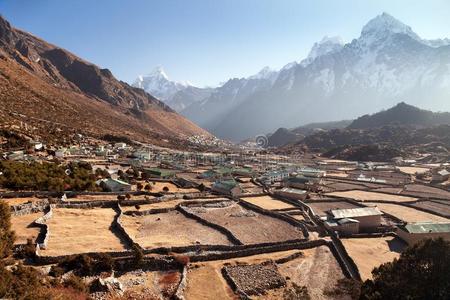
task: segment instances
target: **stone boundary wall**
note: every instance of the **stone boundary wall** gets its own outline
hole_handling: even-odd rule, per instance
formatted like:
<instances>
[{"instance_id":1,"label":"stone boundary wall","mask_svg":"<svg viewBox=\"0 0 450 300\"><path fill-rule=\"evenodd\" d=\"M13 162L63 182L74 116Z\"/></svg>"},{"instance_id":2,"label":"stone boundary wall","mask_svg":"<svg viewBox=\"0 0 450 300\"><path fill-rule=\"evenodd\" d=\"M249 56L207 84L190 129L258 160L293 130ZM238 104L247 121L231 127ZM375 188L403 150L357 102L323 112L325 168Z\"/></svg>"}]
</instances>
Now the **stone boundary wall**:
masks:
<instances>
[{"instance_id":1,"label":"stone boundary wall","mask_svg":"<svg viewBox=\"0 0 450 300\"><path fill-rule=\"evenodd\" d=\"M173 294L173 299L178 300L183 300L185 299L184 295L184 291L187 285L187 268L188 267L184 266L182 271L181 274L180 282L179 283L176 291L174 295Z\"/></svg>"},{"instance_id":2,"label":"stone boundary wall","mask_svg":"<svg viewBox=\"0 0 450 300\"><path fill-rule=\"evenodd\" d=\"M297 239L293 240L289 240L281 242L271 242L254 244L238 245L193 245L185 246L163 247L143 250L145 254L163 254L161 255L172 253L184 253L182 254L190 253L213 252L230 252L246 250L261 247L271 247L283 244L303 244L309 242L304 239Z\"/></svg>"},{"instance_id":3,"label":"stone boundary wall","mask_svg":"<svg viewBox=\"0 0 450 300\"><path fill-rule=\"evenodd\" d=\"M166 208L158 208L141 211L135 210L137 211L129 211L123 212L124 215L133 216L133 217L140 216L144 216L153 214L168 213L168 212L176 210L176 208L173 208L170 207Z\"/></svg>"},{"instance_id":4,"label":"stone boundary wall","mask_svg":"<svg viewBox=\"0 0 450 300\"><path fill-rule=\"evenodd\" d=\"M215 204L223 202L229 202L233 201L235 202L237 201L226 197L217 197L217 196L213 198L210 198L214 200L198 200L200 201L193 200L189 200L183 203L183 206L187 207L196 206L202 206L210 204Z\"/></svg>"},{"instance_id":5,"label":"stone boundary wall","mask_svg":"<svg viewBox=\"0 0 450 300\"><path fill-rule=\"evenodd\" d=\"M53 215L53 210L52 205L48 205L48 210L45 214L34 221L33 224L41 228L41 230L36 241L36 254L38 255L40 249L45 249L48 243L49 238L50 236L50 232L49 227L46 223Z\"/></svg>"},{"instance_id":6,"label":"stone boundary wall","mask_svg":"<svg viewBox=\"0 0 450 300\"><path fill-rule=\"evenodd\" d=\"M134 241L132 237L131 237L123 226L121 222L121 219L123 212L119 203L117 202L115 207L114 208L115 212L116 210L116 215L111 226L111 231L116 231L119 236L121 236L124 241L126 241L127 245L127 246L131 248L134 243L136 245L142 250L141 246Z\"/></svg>"},{"instance_id":7,"label":"stone boundary wall","mask_svg":"<svg viewBox=\"0 0 450 300\"><path fill-rule=\"evenodd\" d=\"M283 258L282 258L275 260L275 263L278 264L283 264L291 261L301 257L304 257L304 254L302 252L298 252L293 254L292 254Z\"/></svg>"},{"instance_id":8,"label":"stone boundary wall","mask_svg":"<svg viewBox=\"0 0 450 300\"><path fill-rule=\"evenodd\" d=\"M391 230L391 232L381 233L363 233L347 235L340 235L340 239L348 239L367 238L377 238L389 236L393 237L397 237L397 236L394 231L393 233Z\"/></svg>"},{"instance_id":9,"label":"stone boundary wall","mask_svg":"<svg viewBox=\"0 0 450 300\"><path fill-rule=\"evenodd\" d=\"M67 201L60 203L56 204L56 208L67 208L80 209L101 208L112 208L116 205L117 201L118 200L96 200L92 201L79 202L71 201Z\"/></svg>"},{"instance_id":10,"label":"stone boundary wall","mask_svg":"<svg viewBox=\"0 0 450 300\"><path fill-rule=\"evenodd\" d=\"M329 243L329 247L331 251L335 257L344 274L347 278L351 278L356 280L361 281L361 277L359 271L359 270L353 260L348 255L343 255L344 252L338 247L334 241L330 242ZM346 262L347 257L351 259L347 261ZM346 254L347 252L345 251L345 247L344 250Z\"/></svg>"},{"instance_id":11,"label":"stone boundary wall","mask_svg":"<svg viewBox=\"0 0 450 300\"><path fill-rule=\"evenodd\" d=\"M73 257L79 255L86 255L90 257L94 258L101 254L106 254L114 258L119 259L133 256L134 252L130 250L125 250L123 251L117 251L95 252L87 252L83 253L71 254L55 256L42 256L38 255L35 260L36 265L42 265L55 264L60 262L68 258Z\"/></svg>"},{"instance_id":12,"label":"stone boundary wall","mask_svg":"<svg viewBox=\"0 0 450 300\"><path fill-rule=\"evenodd\" d=\"M294 218L287 215L272 211L264 209L260 207L245 201L246 200L242 200L237 203L247 209L252 210L263 215L269 216L270 217L275 218L288 223L293 226L299 228L302 232L305 238L309 238L309 233L304 224L298 220Z\"/></svg>"},{"instance_id":13,"label":"stone boundary wall","mask_svg":"<svg viewBox=\"0 0 450 300\"><path fill-rule=\"evenodd\" d=\"M46 199L47 200L43 200L32 203L27 203L11 206L11 215L14 216L19 216L40 212L44 212L47 208L50 202Z\"/></svg>"},{"instance_id":14,"label":"stone boundary wall","mask_svg":"<svg viewBox=\"0 0 450 300\"><path fill-rule=\"evenodd\" d=\"M251 256L256 255L298 249L300 250L305 249L315 248L321 246L325 246L330 243L322 239L318 240L308 241L303 241L291 242L289 241L266 246L256 245L248 245L249 247L242 249L238 249L233 251L223 252L215 252L204 254L195 255L190 256L190 262L199 262L217 260L223 260L241 257Z\"/></svg>"},{"instance_id":15,"label":"stone boundary wall","mask_svg":"<svg viewBox=\"0 0 450 300\"><path fill-rule=\"evenodd\" d=\"M227 237L230 242L236 245L243 245L243 242L233 235L232 232L227 229L226 228L214 223L208 221L202 218L196 214L190 212L180 205L176 205L176 209L185 216L189 218L194 219L203 225L210 227L222 233Z\"/></svg>"},{"instance_id":16,"label":"stone boundary wall","mask_svg":"<svg viewBox=\"0 0 450 300\"><path fill-rule=\"evenodd\" d=\"M188 199L186 200L195 199L212 199L217 198L217 195L214 195L206 193L186 193L182 195Z\"/></svg>"}]
</instances>

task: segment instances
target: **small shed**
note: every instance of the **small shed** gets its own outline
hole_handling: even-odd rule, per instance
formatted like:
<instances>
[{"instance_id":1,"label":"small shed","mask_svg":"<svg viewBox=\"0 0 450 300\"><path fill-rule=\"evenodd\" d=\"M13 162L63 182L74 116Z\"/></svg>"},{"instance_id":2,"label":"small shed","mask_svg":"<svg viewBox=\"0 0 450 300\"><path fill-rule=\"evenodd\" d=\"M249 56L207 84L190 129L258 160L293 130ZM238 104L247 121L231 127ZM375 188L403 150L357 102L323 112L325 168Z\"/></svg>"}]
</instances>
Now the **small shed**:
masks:
<instances>
[{"instance_id":1,"label":"small shed","mask_svg":"<svg viewBox=\"0 0 450 300\"><path fill-rule=\"evenodd\" d=\"M127 192L131 191L131 185L128 183L117 179L107 178L106 179L102 179L97 181L97 183L104 191L111 192Z\"/></svg>"},{"instance_id":2,"label":"small shed","mask_svg":"<svg viewBox=\"0 0 450 300\"><path fill-rule=\"evenodd\" d=\"M359 221L359 229L363 231L369 231L375 229L381 225L381 220L382 212L376 207L359 207L361 208L342 209L330 210L329 213L331 215L332 219L337 221L343 219L351 219Z\"/></svg>"}]
</instances>

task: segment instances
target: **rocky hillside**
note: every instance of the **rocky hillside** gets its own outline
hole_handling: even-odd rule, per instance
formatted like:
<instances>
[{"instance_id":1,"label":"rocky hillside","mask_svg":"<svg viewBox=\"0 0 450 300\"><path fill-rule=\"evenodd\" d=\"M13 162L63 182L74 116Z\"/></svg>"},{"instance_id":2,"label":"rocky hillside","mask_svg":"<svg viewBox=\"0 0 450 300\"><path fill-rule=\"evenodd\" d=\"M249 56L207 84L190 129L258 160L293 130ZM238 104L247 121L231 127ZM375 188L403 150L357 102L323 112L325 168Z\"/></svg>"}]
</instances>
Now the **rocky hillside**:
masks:
<instances>
[{"instance_id":1,"label":"rocky hillside","mask_svg":"<svg viewBox=\"0 0 450 300\"><path fill-rule=\"evenodd\" d=\"M300 134L294 132L288 129L284 128L280 128L272 134L268 136L268 145L266 146L273 147L278 147L291 143L298 141L299 141L304 138L304 136Z\"/></svg>"},{"instance_id":2,"label":"rocky hillside","mask_svg":"<svg viewBox=\"0 0 450 300\"><path fill-rule=\"evenodd\" d=\"M168 141L169 146L173 140L183 139L191 135L208 133L183 117L149 94L124 82L117 80L108 69L102 69L80 58L65 50L50 44L26 32L14 28L0 16L0 120L3 127L18 128L46 138L76 133L100 136L107 134L128 136L133 139L164 144L162 137Z\"/></svg>"},{"instance_id":3,"label":"rocky hillside","mask_svg":"<svg viewBox=\"0 0 450 300\"><path fill-rule=\"evenodd\" d=\"M365 115L356 119L350 124L348 128L358 129L380 127L391 124L397 124L417 126L429 126L446 124L450 124L450 113L446 112L441 113L437 113L430 111L421 109L402 102L387 110L370 115Z\"/></svg>"}]
</instances>

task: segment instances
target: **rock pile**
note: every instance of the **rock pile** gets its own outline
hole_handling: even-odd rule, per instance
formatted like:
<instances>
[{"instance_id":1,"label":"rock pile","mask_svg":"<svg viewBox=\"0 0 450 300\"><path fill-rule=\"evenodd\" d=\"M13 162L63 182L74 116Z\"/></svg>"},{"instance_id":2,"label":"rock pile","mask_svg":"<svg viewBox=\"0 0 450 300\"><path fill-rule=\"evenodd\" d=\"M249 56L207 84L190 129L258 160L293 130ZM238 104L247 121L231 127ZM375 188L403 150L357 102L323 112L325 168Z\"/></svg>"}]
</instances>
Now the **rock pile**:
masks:
<instances>
[{"instance_id":1,"label":"rock pile","mask_svg":"<svg viewBox=\"0 0 450 300\"><path fill-rule=\"evenodd\" d=\"M248 295L257 295L264 294L266 290L274 289L285 286L286 282L283 276L279 272L277 266L274 262L270 261L265 263L252 265L245 265L225 266L223 271L238 291Z\"/></svg>"}]
</instances>

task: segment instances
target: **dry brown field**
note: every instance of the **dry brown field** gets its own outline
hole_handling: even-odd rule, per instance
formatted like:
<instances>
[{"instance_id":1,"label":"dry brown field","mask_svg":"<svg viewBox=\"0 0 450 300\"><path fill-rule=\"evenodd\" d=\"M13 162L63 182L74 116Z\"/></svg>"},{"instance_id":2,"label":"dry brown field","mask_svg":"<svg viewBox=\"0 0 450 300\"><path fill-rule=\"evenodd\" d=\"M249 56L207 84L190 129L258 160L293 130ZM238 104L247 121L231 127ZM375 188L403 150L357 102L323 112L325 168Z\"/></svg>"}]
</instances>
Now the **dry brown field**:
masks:
<instances>
[{"instance_id":1,"label":"dry brown field","mask_svg":"<svg viewBox=\"0 0 450 300\"><path fill-rule=\"evenodd\" d=\"M63 209L58 208L53 210L53 217L47 223L50 229L50 236L47 248L46 250L41 251L41 255L63 255L90 252L96 251L101 252L126 250L118 237L111 231L110 227L115 216L114 210L110 209Z\"/></svg>"},{"instance_id":2,"label":"dry brown field","mask_svg":"<svg viewBox=\"0 0 450 300\"><path fill-rule=\"evenodd\" d=\"M417 198L407 196L393 195L389 194L377 193L365 191L353 190L354 191L335 192L329 193L325 195L334 196L345 198L349 198L354 199L358 201L367 201L380 200L400 202L409 202L416 201Z\"/></svg>"},{"instance_id":3,"label":"dry brown field","mask_svg":"<svg viewBox=\"0 0 450 300\"><path fill-rule=\"evenodd\" d=\"M339 177L346 178L348 177L348 174L343 172L327 172L327 176Z\"/></svg>"},{"instance_id":4,"label":"dry brown field","mask_svg":"<svg viewBox=\"0 0 450 300\"><path fill-rule=\"evenodd\" d=\"M249 244L269 242L275 242L303 238L303 234L300 230L286 222L248 210L235 203L232 204L232 205L220 208L212 208L194 207L188 208L199 216L213 223L215 223L224 227L231 231L235 236L245 244Z\"/></svg>"},{"instance_id":5,"label":"dry brown field","mask_svg":"<svg viewBox=\"0 0 450 300\"><path fill-rule=\"evenodd\" d=\"M434 197L444 199L449 199L450 201L450 192L437 188L416 184L410 184L412 185L407 185L403 193L413 194L417 194L418 196L422 196L432 198Z\"/></svg>"},{"instance_id":6,"label":"dry brown field","mask_svg":"<svg viewBox=\"0 0 450 300\"><path fill-rule=\"evenodd\" d=\"M422 167L397 167L399 170L400 171L404 173L413 175L417 173L419 174L428 172L430 169Z\"/></svg>"},{"instance_id":7,"label":"dry brown field","mask_svg":"<svg viewBox=\"0 0 450 300\"><path fill-rule=\"evenodd\" d=\"M288 282L288 287L295 283L302 286L307 286L311 299L330 299L323 293L336 284L338 279L345 278L337 262L329 249L325 245L317 248L302 250L303 256L282 264L278 264L278 270L283 277L289 277ZM238 299L224 279L221 273L221 269L225 263L235 264L238 263L255 264L264 262L268 260L274 260L286 257L299 252L298 250L285 251L251 256L233 259L198 263L191 265L187 278L187 287L184 295L187 300L205 299ZM269 290L265 295L255 296L251 299L283 299L284 288ZM209 288L198 288L207 286Z\"/></svg>"},{"instance_id":8,"label":"dry brown field","mask_svg":"<svg viewBox=\"0 0 450 300\"><path fill-rule=\"evenodd\" d=\"M11 206L23 204L30 202L35 202L45 200L45 198L28 197L25 197L21 198L8 198L0 199L0 201L4 201L5 202L9 205Z\"/></svg>"},{"instance_id":9,"label":"dry brown field","mask_svg":"<svg viewBox=\"0 0 450 300\"><path fill-rule=\"evenodd\" d=\"M302 221L306 220L305 219L303 215L299 214L297 215L289 215L292 217L297 220Z\"/></svg>"},{"instance_id":10,"label":"dry brown field","mask_svg":"<svg viewBox=\"0 0 450 300\"><path fill-rule=\"evenodd\" d=\"M384 203L372 203L368 202L367 204L374 206L376 206L382 211L392 215L406 222L419 222L428 221L443 222L447 222L450 220L445 218L428 213L424 212L411 208L400 205Z\"/></svg>"},{"instance_id":11,"label":"dry brown field","mask_svg":"<svg viewBox=\"0 0 450 300\"><path fill-rule=\"evenodd\" d=\"M279 266L280 273L285 277L289 277L291 281L301 286L306 286L311 297L311 299L317 299L319 300L331 298L323 293L333 288L336 284L338 280L344 278L344 275L338 263L328 247L324 246L313 248L314 249L301 250L304 256L280 265ZM277 291L269 292L267 296L263 295L258 299L282 299L282 293L283 289Z\"/></svg>"},{"instance_id":12,"label":"dry brown field","mask_svg":"<svg viewBox=\"0 0 450 300\"><path fill-rule=\"evenodd\" d=\"M185 246L199 244L217 245L215 244L227 245L231 244L225 235L214 229L201 224L194 220L186 217L177 211L171 211L167 213L153 214L145 216L133 217L124 215L121 220L128 234L143 248L153 248L167 246Z\"/></svg>"},{"instance_id":13,"label":"dry brown field","mask_svg":"<svg viewBox=\"0 0 450 300\"><path fill-rule=\"evenodd\" d=\"M449 204L440 203L442 202L426 201L422 201L414 204L412 204L412 206L422 208L433 211L433 212L442 214L443 215L450 219L450 202L447 203Z\"/></svg>"},{"instance_id":14,"label":"dry brown field","mask_svg":"<svg viewBox=\"0 0 450 300\"><path fill-rule=\"evenodd\" d=\"M152 209L169 208L174 208L180 203L182 203L186 200L180 199L175 199L173 200L165 201L149 204L143 204L138 206L140 206L139 211L144 211ZM122 211L126 212L129 211L136 211L136 210L135 206L120 206L122 207Z\"/></svg>"},{"instance_id":15,"label":"dry brown field","mask_svg":"<svg viewBox=\"0 0 450 300\"><path fill-rule=\"evenodd\" d=\"M354 184L350 183L340 182L331 182L328 184L326 184L326 187L330 188L334 191L353 190L365 190L368 188L363 185Z\"/></svg>"},{"instance_id":16,"label":"dry brown field","mask_svg":"<svg viewBox=\"0 0 450 300\"><path fill-rule=\"evenodd\" d=\"M40 227L31 227L32 223L37 219L43 215L43 213L33 213L29 214L20 216L11 216L11 222L12 228L15 232L16 236L15 244L25 244L30 237L34 243L36 239L40 232Z\"/></svg>"},{"instance_id":17,"label":"dry brown field","mask_svg":"<svg viewBox=\"0 0 450 300\"><path fill-rule=\"evenodd\" d=\"M372 279L372 273L373 268L377 267L386 262L391 262L394 258L398 258L401 251L407 246L400 239L392 237L382 237L380 238L364 238L342 239L341 240L345 247L348 253L356 263L363 281L367 279Z\"/></svg>"},{"instance_id":18,"label":"dry brown field","mask_svg":"<svg viewBox=\"0 0 450 300\"><path fill-rule=\"evenodd\" d=\"M292 205L276 199L270 196L260 196L256 197L246 197L241 199L245 201L249 202L264 209L270 210L283 209L290 208L294 208L296 207Z\"/></svg>"}]
</instances>

